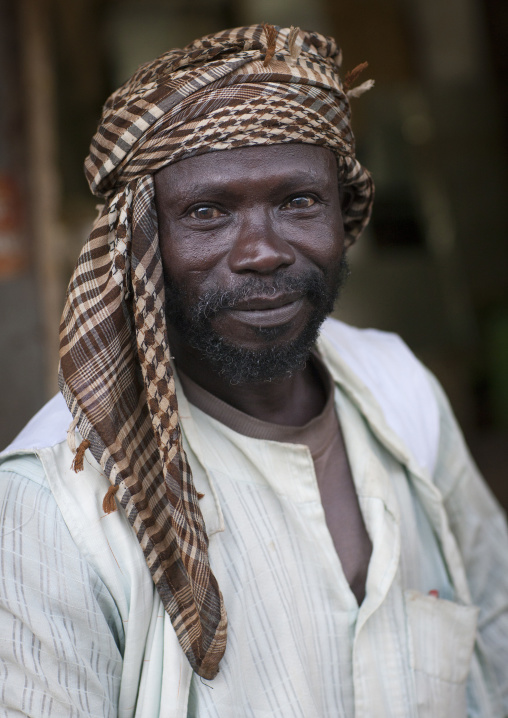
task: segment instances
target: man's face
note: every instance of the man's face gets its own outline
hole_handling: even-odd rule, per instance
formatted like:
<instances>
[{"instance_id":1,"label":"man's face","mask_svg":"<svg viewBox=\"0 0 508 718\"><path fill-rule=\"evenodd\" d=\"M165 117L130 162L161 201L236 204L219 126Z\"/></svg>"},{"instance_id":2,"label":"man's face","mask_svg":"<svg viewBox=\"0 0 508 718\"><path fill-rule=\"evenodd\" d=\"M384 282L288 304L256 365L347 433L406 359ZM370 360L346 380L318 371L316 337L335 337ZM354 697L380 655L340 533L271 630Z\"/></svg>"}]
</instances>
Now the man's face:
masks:
<instances>
[{"instance_id":1,"label":"man's face","mask_svg":"<svg viewBox=\"0 0 508 718\"><path fill-rule=\"evenodd\" d=\"M344 231L340 206L336 159L330 150L303 143L242 148L210 153L183 160L161 170L155 177L155 194L166 294L166 308L169 338L178 358L189 352L199 355L212 368L237 383L264 381L288 375L303 365L316 338L320 324L332 309L340 285L348 273L344 257Z\"/></svg>"}]
</instances>

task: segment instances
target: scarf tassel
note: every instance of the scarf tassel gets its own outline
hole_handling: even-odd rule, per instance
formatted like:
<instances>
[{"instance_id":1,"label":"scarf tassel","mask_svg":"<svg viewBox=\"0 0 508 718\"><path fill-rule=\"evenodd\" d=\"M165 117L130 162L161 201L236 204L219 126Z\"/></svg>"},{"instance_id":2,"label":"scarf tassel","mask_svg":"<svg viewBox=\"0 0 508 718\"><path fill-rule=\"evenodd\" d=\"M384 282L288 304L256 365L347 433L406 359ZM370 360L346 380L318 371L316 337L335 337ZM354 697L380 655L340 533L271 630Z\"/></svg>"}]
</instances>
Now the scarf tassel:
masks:
<instances>
[{"instance_id":1,"label":"scarf tassel","mask_svg":"<svg viewBox=\"0 0 508 718\"><path fill-rule=\"evenodd\" d=\"M84 453L91 445L89 440L86 439L82 441L77 450L71 465L71 469L76 473L78 473L83 470L84 466Z\"/></svg>"},{"instance_id":2,"label":"scarf tassel","mask_svg":"<svg viewBox=\"0 0 508 718\"><path fill-rule=\"evenodd\" d=\"M264 23L263 28L265 33L267 44L267 48L263 64L265 66L267 66L274 56L276 48L276 43L278 35L278 30L274 26Z\"/></svg>"},{"instance_id":3,"label":"scarf tassel","mask_svg":"<svg viewBox=\"0 0 508 718\"><path fill-rule=\"evenodd\" d=\"M117 508L115 496L119 488L118 484L109 487L104 497L102 507L105 514L109 514L115 512Z\"/></svg>"}]
</instances>

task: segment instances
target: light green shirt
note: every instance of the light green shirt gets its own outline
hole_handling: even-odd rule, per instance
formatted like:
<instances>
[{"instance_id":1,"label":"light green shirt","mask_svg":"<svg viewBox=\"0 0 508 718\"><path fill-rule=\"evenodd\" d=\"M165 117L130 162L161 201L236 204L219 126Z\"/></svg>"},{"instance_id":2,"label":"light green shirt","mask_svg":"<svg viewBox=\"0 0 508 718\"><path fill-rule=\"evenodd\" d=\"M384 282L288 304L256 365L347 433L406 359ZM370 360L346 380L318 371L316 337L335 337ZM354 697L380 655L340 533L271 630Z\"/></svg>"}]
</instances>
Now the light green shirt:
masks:
<instances>
[{"instance_id":1,"label":"light green shirt","mask_svg":"<svg viewBox=\"0 0 508 718\"><path fill-rule=\"evenodd\" d=\"M318 347L336 383L335 398L362 513L373 544L365 599L359 609L346 581L326 524L308 448L248 438L231 430L188 404L180 389L179 402L184 438L209 535L211 564L223 592L229 619L228 645L219 675L209 686L194 678L155 590L134 533L122 511L103 516L102 499L109 485L98 464L88 454L83 474L71 472L72 454L56 430L41 441L37 421L0 466L0 530L2 534L0 701L4 716L135 716L140 718L267 717L446 718L463 717L500 718L508 716L508 541L504 517L476 471L439 386L397 341L384 335L359 333L351 340L348 357L323 338ZM391 382L403 388L409 405L426 415L422 420L407 413L399 396L392 395ZM42 416L44 427L62 407L59 399ZM436 417L434 446L431 422L420 443L420 429L431 415ZM421 384L425 391L411 395L411 388Z\"/></svg>"}]
</instances>

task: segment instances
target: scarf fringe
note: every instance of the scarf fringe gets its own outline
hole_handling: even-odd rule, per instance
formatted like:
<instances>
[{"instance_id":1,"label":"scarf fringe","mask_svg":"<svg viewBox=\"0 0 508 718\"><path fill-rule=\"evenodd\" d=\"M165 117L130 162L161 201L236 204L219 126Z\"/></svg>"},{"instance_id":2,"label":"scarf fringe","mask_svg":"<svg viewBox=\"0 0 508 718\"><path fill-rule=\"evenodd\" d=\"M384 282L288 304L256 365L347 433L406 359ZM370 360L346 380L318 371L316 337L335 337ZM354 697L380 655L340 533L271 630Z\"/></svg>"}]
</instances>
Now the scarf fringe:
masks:
<instances>
[{"instance_id":1,"label":"scarf fringe","mask_svg":"<svg viewBox=\"0 0 508 718\"><path fill-rule=\"evenodd\" d=\"M84 453L91 445L89 440L84 439L79 446L77 450L73 460L70 468L76 473L78 473L83 470L84 466Z\"/></svg>"},{"instance_id":2,"label":"scarf fringe","mask_svg":"<svg viewBox=\"0 0 508 718\"><path fill-rule=\"evenodd\" d=\"M346 93L349 98L355 98L359 97L366 92L374 87L375 81L371 79L366 81L360 85L347 91Z\"/></svg>"},{"instance_id":3,"label":"scarf fringe","mask_svg":"<svg viewBox=\"0 0 508 718\"><path fill-rule=\"evenodd\" d=\"M278 35L278 31L273 25L269 25L265 23L263 27L266 36L267 44L267 49L264 60L263 65L266 66L270 63L275 53L276 47L276 43Z\"/></svg>"},{"instance_id":4,"label":"scarf fringe","mask_svg":"<svg viewBox=\"0 0 508 718\"><path fill-rule=\"evenodd\" d=\"M291 26L290 31L288 35L288 48L292 61L296 62L300 54L302 49L302 44L298 45L296 41L300 32L300 28Z\"/></svg>"},{"instance_id":5,"label":"scarf fringe","mask_svg":"<svg viewBox=\"0 0 508 718\"><path fill-rule=\"evenodd\" d=\"M114 486L110 486L104 497L102 507L105 514L109 514L117 511L117 506L115 496L120 486L116 485Z\"/></svg>"},{"instance_id":6,"label":"scarf fringe","mask_svg":"<svg viewBox=\"0 0 508 718\"><path fill-rule=\"evenodd\" d=\"M346 73L343 83L344 89L350 89L351 87L356 81L360 75L368 66L368 62L362 62L350 71Z\"/></svg>"}]
</instances>

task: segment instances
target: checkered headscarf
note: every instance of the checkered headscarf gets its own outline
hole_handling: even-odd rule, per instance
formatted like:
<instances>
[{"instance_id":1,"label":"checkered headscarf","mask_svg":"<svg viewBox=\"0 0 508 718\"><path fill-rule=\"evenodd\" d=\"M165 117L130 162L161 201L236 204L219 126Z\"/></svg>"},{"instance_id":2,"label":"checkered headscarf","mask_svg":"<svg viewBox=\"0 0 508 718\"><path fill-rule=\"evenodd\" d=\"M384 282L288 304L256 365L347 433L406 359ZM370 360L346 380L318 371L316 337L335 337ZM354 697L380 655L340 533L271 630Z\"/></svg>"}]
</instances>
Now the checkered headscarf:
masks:
<instances>
[{"instance_id":1,"label":"checkered headscarf","mask_svg":"<svg viewBox=\"0 0 508 718\"><path fill-rule=\"evenodd\" d=\"M89 447L112 484L104 507L114 509L114 492L135 531L159 593L183 650L196 673L213 679L225 649L227 620L222 597L208 560L208 539L181 436L175 387L166 332L163 273L159 247L152 174L169 163L201 153L243 146L295 142L317 144L331 149L338 159L339 182L353 194L344 217L347 240L352 243L369 220L373 190L370 174L356 161L347 94L338 76L340 53L334 41L318 34L258 25L224 32L198 40L183 49L172 50L142 67L108 100L85 167L91 190L105 201L71 280L61 325L60 386L83 440L83 450Z\"/></svg>"}]
</instances>

